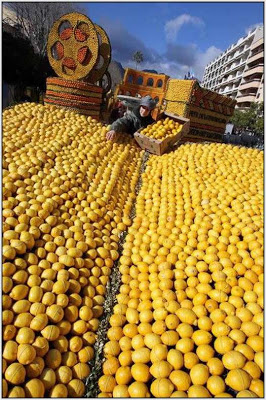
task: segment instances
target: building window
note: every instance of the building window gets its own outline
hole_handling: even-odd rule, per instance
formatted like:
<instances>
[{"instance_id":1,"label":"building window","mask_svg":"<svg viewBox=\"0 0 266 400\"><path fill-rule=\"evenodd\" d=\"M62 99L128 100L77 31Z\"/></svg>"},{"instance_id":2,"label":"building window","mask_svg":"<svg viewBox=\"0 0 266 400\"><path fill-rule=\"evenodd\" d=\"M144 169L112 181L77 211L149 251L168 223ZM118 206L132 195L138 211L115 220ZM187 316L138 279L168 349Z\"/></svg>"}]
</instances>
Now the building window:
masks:
<instances>
[{"instance_id":1,"label":"building window","mask_svg":"<svg viewBox=\"0 0 266 400\"><path fill-rule=\"evenodd\" d=\"M149 78L147 81L147 86L153 86L154 82L152 78Z\"/></svg>"},{"instance_id":2,"label":"building window","mask_svg":"<svg viewBox=\"0 0 266 400\"><path fill-rule=\"evenodd\" d=\"M157 104L159 101L159 97L157 95L154 99L156 102Z\"/></svg>"},{"instance_id":3,"label":"building window","mask_svg":"<svg viewBox=\"0 0 266 400\"><path fill-rule=\"evenodd\" d=\"M162 87L163 86L163 82L160 78L160 80L158 80L157 85L157 87Z\"/></svg>"},{"instance_id":4,"label":"building window","mask_svg":"<svg viewBox=\"0 0 266 400\"><path fill-rule=\"evenodd\" d=\"M139 76L137 80L137 84L140 85L144 84L143 83L143 77L141 76Z\"/></svg>"},{"instance_id":5,"label":"building window","mask_svg":"<svg viewBox=\"0 0 266 400\"><path fill-rule=\"evenodd\" d=\"M133 77L134 76L130 75L128 77L128 83L133 83Z\"/></svg>"}]
</instances>

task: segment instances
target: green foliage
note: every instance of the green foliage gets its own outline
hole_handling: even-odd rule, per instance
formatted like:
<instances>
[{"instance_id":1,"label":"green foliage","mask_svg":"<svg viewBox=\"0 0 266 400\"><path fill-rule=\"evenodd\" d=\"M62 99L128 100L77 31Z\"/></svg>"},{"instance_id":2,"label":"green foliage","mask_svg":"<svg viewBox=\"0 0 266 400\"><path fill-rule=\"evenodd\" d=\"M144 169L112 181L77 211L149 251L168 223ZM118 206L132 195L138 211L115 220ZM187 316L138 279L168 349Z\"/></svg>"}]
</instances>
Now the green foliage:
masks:
<instances>
[{"instance_id":1,"label":"green foliage","mask_svg":"<svg viewBox=\"0 0 266 400\"><path fill-rule=\"evenodd\" d=\"M231 117L231 121L235 126L236 128L243 129L247 129L253 131L258 135L260 136L264 134L264 102L259 102L261 103L252 103L250 107L247 111L241 111L236 109L232 118Z\"/></svg>"},{"instance_id":2,"label":"green foliage","mask_svg":"<svg viewBox=\"0 0 266 400\"><path fill-rule=\"evenodd\" d=\"M260 135L261 136L265 135L264 134L264 118L259 118L256 122L255 129L256 133Z\"/></svg>"}]
</instances>

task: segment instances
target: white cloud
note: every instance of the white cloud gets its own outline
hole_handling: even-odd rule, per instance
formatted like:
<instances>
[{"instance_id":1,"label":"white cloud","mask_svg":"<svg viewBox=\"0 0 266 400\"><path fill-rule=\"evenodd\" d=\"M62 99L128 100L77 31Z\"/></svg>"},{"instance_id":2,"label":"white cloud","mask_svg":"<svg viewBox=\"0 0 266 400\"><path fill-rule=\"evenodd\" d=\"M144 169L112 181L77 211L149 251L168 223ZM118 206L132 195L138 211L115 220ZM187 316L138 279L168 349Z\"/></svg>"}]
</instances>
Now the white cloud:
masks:
<instances>
[{"instance_id":1,"label":"white cloud","mask_svg":"<svg viewBox=\"0 0 266 400\"><path fill-rule=\"evenodd\" d=\"M263 23L258 23L251 25L247 28L245 29L245 33L247 34L254 29L258 27L263 26Z\"/></svg>"},{"instance_id":2,"label":"white cloud","mask_svg":"<svg viewBox=\"0 0 266 400\"><path fill-rule=\"evenodd\" d=\"M180 74L182 76L181 80L189 70L194 76L200 80L202 80L205 68L207 64L213 60L222 53L222 50L214 46L211 46L204 51L201 51L196 45L192 44L185 47L177 45L169 45L166 52L164 56L168 62L171 67L171 77L176 78L180 78Z\"/></svg>"},{"instance_id":3,"label":"white cloud","mask_svg":"<svg viewBox=\"0 0 266 400\"><path fill-rule=\"evenodd\" d=\"M142 70L146 69L151 70L156 70L159 74L162 73L167 75L171 77L172 78L180 79L184 79L184 74L188 71L188 67L181 66L174 62L170 62L167 60L163 60L165 61L151 62L142 62L139 68ZM135 64L133 62L129 62L127 65L128 67L135 68Z\"/></svg>"},{"instance_id":4,"label":"white cloud","mask_svg":"<svg viewBox=\"0 0 266 400\"><path fill-rule=\"evenodd\" d=\"M159 74L161 73L170 76L171 78L180 79L184 79L184 75L186 74L189 68L190 67L186 66L180 65L175 62L172 62L165 58L163 61L155 61L157 62L146 61L142 62L138 67L139 70L155 70ZM131 60L129 60L126 64L122 64L125 69L127 67L135 69L136 67L135 63Z\"/></svg>"},{"instance_id":5,"label":"white cloud","mask_svg":"<svg viewBox=\"0 0 266 400\"><path fill-rule=\"evenodd\" d=\"M213 60L222 53L222 50L213 46L211 46L204 52L201 51L193 45L187 48L187 52L188 54L187 59L174 58L174 57L169 58L167 53L158 58L158 61L151 61L146 59L144 54L144 62L141 63L138 68L142 70L145 69L151 70L155 70L159 73L163 73L169 76L174 79L184 79L185 74L187 74L189 70L194 76L200 80L202 80L205 68L207 64ZM130 59L126 60L128 61L123 62L123 68L130 67L134 69L136 67L134 62ZM193 58L190 62L190 53L193 53Z\"/></svg>"},{"instance_id":6,"label":"white cloud","mask_svg":"<svg viewBox=\"0 0 266 400\"><path fill-rule=\"evenodd\" d=\"M155 70L159 73L163 73L175 79L184 79L185 74L189 71L193 73L195 77L201 80L203 76L204 70L207 64L223 52L214 46L210 46L206 51L201 51L199 47L195 44L181 45L168 42L164 53L159 53L154 49L146 46L145 43L128 32L121 22L117 21L114 24L110 19L105 19L102 23L103 28L105 29L110 39L112 48L112 59L121 62L123 68L130 67L134 69L136 65L132 58L134 51L142 51L145 60L137 67L143 71L143 69Z\"/></svg>"},{"instance_id":7,"label":"white cloud","mask_svg":"<svg viewBox=\"0 0 266 400\"><path fill-rule=\"evenodd\" d=\"M179 31L185 23L186 24L191 24L196 25L200 27L204 26L205 24L202 19L192 16L188 14L182 14L174 19L167 21L165 25L165 29L166 37L168 41L174 41L176 38Z\"/></svg>"},{"instance_id":8,"label":"white cloud","mask_svg":"<svg viewBox=\"0 0 266 400\"><path fill-rule=\"evenodd\" d=\"M198 51L196 55L196 59L195 63L193 67L193 71L196 77L200 79L200 81L203 77L204 72L206 65L210 63L212 61L218 56L222 53L222 50L214 46L210 46L205 52L202 52Z\"/></svg>"}]
</instances>

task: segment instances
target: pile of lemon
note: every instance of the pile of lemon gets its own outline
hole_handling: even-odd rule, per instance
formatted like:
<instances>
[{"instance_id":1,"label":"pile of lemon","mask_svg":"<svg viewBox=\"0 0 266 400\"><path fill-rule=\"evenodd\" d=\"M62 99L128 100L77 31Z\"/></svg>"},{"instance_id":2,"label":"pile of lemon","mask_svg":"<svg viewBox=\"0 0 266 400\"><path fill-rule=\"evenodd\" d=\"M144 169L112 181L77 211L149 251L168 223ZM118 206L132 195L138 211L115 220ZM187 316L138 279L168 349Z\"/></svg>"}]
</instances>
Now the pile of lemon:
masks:
<instances>
[{"instance_id":1,"label":"pile of lemon","mask_svg":"<svg viewBox=\"0 0 266 400\"><path fill-rule=\"evenodd\" d=\"M162 156L150 156L137 199L135 193L144 155L131 138L121 136L117 142L106 141L107 128L94 119L53 107L29 103L16 106L3 112L3 264L2 268L3 376L3 397L83 397L86 393L84 379L92 373L88 362L93 360L95 343L106 294L106 288L114 263L118 258L122 283L111 318L105 346L102 374L98 382L101 397L263 397L263 166L263 152L221 144L188 144L180 146L176 151ZM172 135L182 128L167 118L152 125L153 135ZM128 232L121 257L118 248L121 232ZM134 205L136 216L133 221L129 218Z\"/></svg>"},{"instance_id":2,"label":"pile of lemon","mask_svg":"<svg viewBox=\"0 0 266 400\"><path fill-rule=\"evenodd\" d=\"M101 397L263 397L263 325L263 153L255 149L240 148L222 144L187 144L179 147L176 151L161 157L151 156L142 178L142 186L136 200L136 216L129 228L120 262L120 270L122 282L107 334L108 340L104 348L105 359L98 383Z\"/></svg>"},{"instance_id":3,"label":"pile of lemon","mask_svg":"<svg viewBox=\"0 0 266 400\"><path fill-rule=\"evenodd\" d=\"M2 297L3 309L2 317L3 327L3 397L82 397L85 392L84 380L90 373L89 361L94 358L94 345L105 298L106 287L114 262L118 257L119 234L131 224L130 212L135 199L135 187L139 176L142 154L131 139L123 138L118 143L106 142L105 137L107 129L95 120L53 107L31 104L18 105L3 112L3 235Z\"/></svg>"},{"instance_id":4,"label":"pile of lemon","mask_svg":"<svg viewBox=\"0 0 266 400\"><path fill-rule=\"evenodd\" d=\"M141 130L141 134L142 134L150 138L161 140L174 136L182 130L183 126L183 125L172 119L168 117L164 118L166 119L161 119L154 123Z\"/></svg>"}]
</instances>

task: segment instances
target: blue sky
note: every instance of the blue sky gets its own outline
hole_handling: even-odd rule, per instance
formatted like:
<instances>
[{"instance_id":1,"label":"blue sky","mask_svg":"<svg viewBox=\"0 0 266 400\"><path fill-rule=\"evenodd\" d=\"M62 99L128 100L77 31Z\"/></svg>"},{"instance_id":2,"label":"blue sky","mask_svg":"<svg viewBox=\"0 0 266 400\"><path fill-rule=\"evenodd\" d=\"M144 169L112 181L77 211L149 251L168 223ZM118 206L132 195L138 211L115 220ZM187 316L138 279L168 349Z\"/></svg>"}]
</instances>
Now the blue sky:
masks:
<instances>
[{"instance_id":1,"label":"blue sky","mask_svg":"<svg viewBox=\"0 0 266 400\"><path fill-rule=\"evenodd\" d=\"M92 21L102 26L106 31L110 39L112 47L112 59L121 62L124 68L136 66L131 59L134 52L140 49L144 56L144 61L141 65L140 69L153 69L167 74L174 78L183 78L185 74L190 68L200 80L201 79L206 65L233 43L246 34L249 28L261 24L263 20L263 2L191 2L85 2L80 4Z\"/></svg>"}]
</instances>

